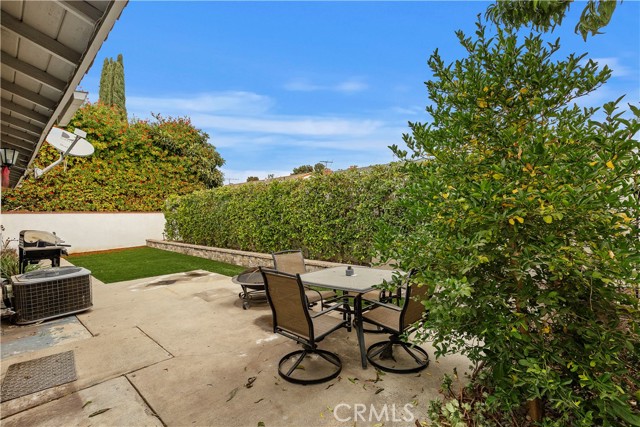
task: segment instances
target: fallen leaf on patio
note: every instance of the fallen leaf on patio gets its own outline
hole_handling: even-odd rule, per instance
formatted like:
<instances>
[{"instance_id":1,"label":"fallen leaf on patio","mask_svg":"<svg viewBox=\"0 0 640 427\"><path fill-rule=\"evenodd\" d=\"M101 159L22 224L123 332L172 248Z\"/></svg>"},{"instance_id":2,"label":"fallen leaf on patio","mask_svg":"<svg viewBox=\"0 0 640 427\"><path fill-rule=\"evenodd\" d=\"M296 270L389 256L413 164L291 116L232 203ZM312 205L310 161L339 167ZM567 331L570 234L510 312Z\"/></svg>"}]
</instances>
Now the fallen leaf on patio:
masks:
<instances>
[{"instance_id":1,"label":"fallen leaf on patio","mask_svg":"<svg viewBox=\"0 0 640 427\"><path fill-rule=\"evenodd\" d=\"M385 375L385 373L379 370L376 370L376 378L374 379L369 379L365 381L369 382L376 383L383 380L382 379L381 376Z\"/></svg>"},{"instance_id":2,"label":"fallen leaf on patio","mask_svg":"<svg viewBox=\"0 0 640 427\"><path fill-rule=\"evenodd\" d=\"M378 388L375 392L374 394L378 394L382 392L384 389L385 388Z\"/></svg>"},{"instance_id":3,"label":"fallen leaf on patio","mask_svg":"<svg viewBox=\"0 0 640 427\"><path fill-rule=\"evenodd\" d=\"M265 423L261 421L259 421L257 425L257 427L265 427Z\"/></svg>"},{"instance_id":4,"label":"fallen leaf on patio","mask_svg":"<svg viewBox=\"0 0 640 427\"><path fill-rule=\"evenodd\" d=\"M230 393L229 397L226 402L228 402L234 398L239 389L240 388L234 388Z\"/></svg>"},{"instance_id":5,"label":"fallen leaf on patio","mask_svg":"<svg viewBox=\"0 0 640 427\"><path fill-rule=\"evenodd\" d=\"M296 369L305 370L307 369L302 365L298 365L296 368Z\"/></svg>"},{"instance_id":6,"label":"fallen leaf on patio","mask_svg":"<svg viewBox=\"0 0 640 427\"><path fill-rule=\"evenodd\" d=\"M90 400L88 401L87 402L83 404L82 408L83 408L89 404L93 402Z\"/></svg>"},{"instance_id":7,"label":"fallen leaf on patio","mask_svg":"<svg viewBox=\"0 0 640 427\"><path fill-rule=\"evenodd\" d=\"M255 377L250 377L245 385L246 388L250 388L253 387L253 384L257 378Z\"/></svg>"},{"instance_id":8,"label":"fallen leaf on patio","mask_svg":"<svg viewBox=\"0 0 640 427\"><path fill-rule=\"evenodd\" d=\"M106 408L99 410L93 413L88 416L89 418L92 417L96 416L105 412L111 409L112 408Z\"/></svg>"},{"instance_id":9,"label":"fallen leaf on patio","mask_svg":"<svg viewBox=\"0 0 640 427\"><path fill-rule=\"evenodd\" d=\"M348 378L348 379L351 383L355 384L355 382L359 380L358 378Z\"/></svg>"},{"instance_id":10,"label":"fallen leaf on patio","mask_svg":"<svg viewBox=\"0 0 640 427\"><path fill-rule=\"evenodd\" d=\"M329 385L325 388L325 390L330 388L331 387L335 385L335 383L333 383Z\"/></svg>"},{"instance_id":11,"label":"fallen leaf on patio","mask_svg":"<svg viewBox=\"0 0 640 427\"><path fill-rule=\"evenodd\" d=\"M263 400L265 399L262 398L258 400L253 403L256 404L262 401Z\"/></svg>"}]
</instances>

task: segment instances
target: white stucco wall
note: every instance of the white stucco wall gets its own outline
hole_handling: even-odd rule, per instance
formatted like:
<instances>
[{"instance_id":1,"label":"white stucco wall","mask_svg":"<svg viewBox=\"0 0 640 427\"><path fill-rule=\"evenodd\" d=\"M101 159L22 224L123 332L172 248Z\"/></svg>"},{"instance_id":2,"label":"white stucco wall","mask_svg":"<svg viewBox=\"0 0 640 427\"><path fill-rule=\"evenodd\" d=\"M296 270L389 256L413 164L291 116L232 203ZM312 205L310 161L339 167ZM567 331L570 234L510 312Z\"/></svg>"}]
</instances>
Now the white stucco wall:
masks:
<instances>
[{"instance_id":1,"label":"white stucco wall","mask_svg":"<svg viewBox=\"0 0 640 427\"><path fill-rule=\"evenodd\" d=\"M146 246L146 239L157 239L162 240L165 222L163 213L21 213L1 212L0 222L3 226L2 238L18 239L21 230L39 230L53 232L71 246L68 250L70 254L75 253L141 246ZM10 247L17 247L17 241L11 243Z\"/></svg>"}]
</instances>

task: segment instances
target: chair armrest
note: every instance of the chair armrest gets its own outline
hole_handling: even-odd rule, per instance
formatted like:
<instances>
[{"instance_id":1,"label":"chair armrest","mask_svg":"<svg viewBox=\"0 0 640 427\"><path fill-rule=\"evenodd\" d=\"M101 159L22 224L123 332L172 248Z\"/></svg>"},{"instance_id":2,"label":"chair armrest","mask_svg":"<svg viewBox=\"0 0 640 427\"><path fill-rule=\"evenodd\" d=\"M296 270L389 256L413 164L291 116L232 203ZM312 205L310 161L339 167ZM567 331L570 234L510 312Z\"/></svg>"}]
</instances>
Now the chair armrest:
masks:
<instances>
[{"instance_id":1,"label":"chair armrest","mask_svg":"<svg viewBox=\"0 0 640 427\"><path fill-rule=\"evenodd\" d=\"M317 292L315 293L317 293L319 297L320 307L323 307L324 305L324 300L320 291L313 289L307 286L304 286L305 291Z\"/></svg>"},{"instance_id":2,"label":"chair armrest","mask_svg":"<svg viewBox=\"0 0 640 427\"><path fill-rule=\"evenodd\" d=\"M397 306L397 305L385 303L379 301L365 300L367 301L371 303L372 303L372 305L384 307L395 311L401 311L402 309L402 307Z\"/></svg>"},{"instance_id":3,"label":"chair armrest","mask_svg":"<svg viewBox=\"0 0 640 427\"><path fill-rule=\"evenodd\" d=\"M327 309L317 312L315 312L309 311L310 315L311 318L315 318L325 314L329 312L334 311L340 308L345 305L349 305L345 303L340 303L342 304L336 304Z\"/></svg>"}]
</instances>

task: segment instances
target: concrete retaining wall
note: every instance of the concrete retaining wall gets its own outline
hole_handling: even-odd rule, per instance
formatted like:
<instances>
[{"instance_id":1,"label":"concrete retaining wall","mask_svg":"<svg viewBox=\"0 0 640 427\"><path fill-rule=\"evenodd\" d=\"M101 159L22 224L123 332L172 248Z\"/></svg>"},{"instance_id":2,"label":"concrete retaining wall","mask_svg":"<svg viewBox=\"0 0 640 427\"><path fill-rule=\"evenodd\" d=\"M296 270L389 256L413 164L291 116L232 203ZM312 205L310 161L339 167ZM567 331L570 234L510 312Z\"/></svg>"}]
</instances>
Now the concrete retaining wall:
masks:
<instances>
[{"instance_id":1,"label":"concrete retaining wall","mask_svg":"<svg viewBox=\"0 0 640 427\"><path fill-rule=\"evenodd\" d=\"M185 254L214 260L247 267L256 267L261 266L273 268L272 256L270 254L251 252L204 246L188 244L178 242L147 239L147 246L164 250L177 252ZM314 271L326 268L343 265L344 264L313 260L305 260L308 271Z\"/></svg>"},{"instance_id":2,"label":"concrete retaining wall","mask_svg":"<svg viewBox=\"0 0 640 427\"><path fill-rule=\"evenodd\" d=\"M126 212L104 213L99 212L65 213L54 213L46 212L36 213L2 212L0 222L4 228L2 235L3 239L18 239L21 230L39 230L53 232L71 246L68 250L69 254L140 246L145 246L147 239L162 239L165 224L164 213L132 213ZM18 242L11 242L10 247L17 248Z\"/></svg>"}]
</instances>

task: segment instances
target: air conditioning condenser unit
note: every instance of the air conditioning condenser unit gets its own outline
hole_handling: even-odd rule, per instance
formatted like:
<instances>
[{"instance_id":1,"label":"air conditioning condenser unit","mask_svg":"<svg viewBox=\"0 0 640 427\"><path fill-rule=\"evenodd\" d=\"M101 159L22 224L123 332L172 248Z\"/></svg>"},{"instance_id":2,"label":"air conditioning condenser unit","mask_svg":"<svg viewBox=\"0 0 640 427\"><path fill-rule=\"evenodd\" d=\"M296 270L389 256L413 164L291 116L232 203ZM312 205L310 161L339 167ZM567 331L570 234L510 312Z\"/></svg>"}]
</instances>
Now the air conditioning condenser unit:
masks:
<instances>
[{"instance_id":1,"label":"air conditioning condenser unit","mask_svg":"<svg viewBox=\"0 0 640 427\"><path fill-rule=\"evenodd\" d=\"M91 272L85 268L72 266L70 267L56 267L36 270L12 277L13 299L13 309L15 313L15 324L27 324L84 311L92 307Z\"/></svg>"}]
</instances>

